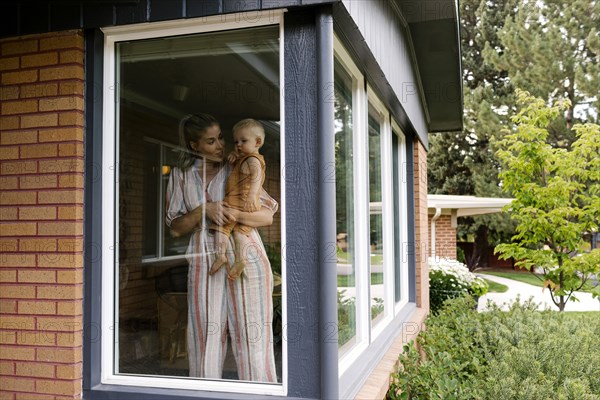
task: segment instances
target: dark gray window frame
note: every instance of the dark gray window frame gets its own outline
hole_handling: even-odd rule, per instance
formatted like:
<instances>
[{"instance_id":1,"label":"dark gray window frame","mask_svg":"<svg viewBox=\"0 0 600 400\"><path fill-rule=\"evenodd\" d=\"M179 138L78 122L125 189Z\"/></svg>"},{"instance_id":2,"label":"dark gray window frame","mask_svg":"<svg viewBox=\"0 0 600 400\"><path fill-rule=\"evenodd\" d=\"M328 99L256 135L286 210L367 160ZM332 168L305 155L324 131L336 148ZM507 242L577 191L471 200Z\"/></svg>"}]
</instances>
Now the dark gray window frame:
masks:
<instances>
[{"instance_id":1,"label":"dark gray window frame","mask_svg":"<svg viewBox=\"0 0 600 400\"><path fill-rule=\"evenodd\" d=\"M327 267L327 240L320 240L335 224L326 225L328 210L335 206L335 192L331 195L327 168L318 168L333 162L333 151L322 151L330 140L333 150L333 137L321 137L315 132L333 132L333 106L325 92L317 88L333 80L333 28L330 5L309 7L286 13L284 23L285 34L284 55L286 132L284 137L286 156L285 174L287 207L292 211L286 214L287 237L286 258L288 267L287 320L288 336L288 397L270 396L268 398L308 398L337 397L337 364L332 369L329 360L337 360L337 336L331 336L331 324L337 324L337 310L336 297L323 289L321 279L332 279L321 272L335 269ZM101 241L102 211L102 191L101 172L106 166L102 166L102 104L104 36L99 29L87 29L85 33L86 52L85 69L86 78L85 191L84 339L83 350L83 394L85 399L180 400L193 398L198 399L258 399L266 396L234 393L152 388L102 384L100 380L101 331L109 331L101 322L101 268L102 252L111 246Z\"/></svg>"}]
</instances>

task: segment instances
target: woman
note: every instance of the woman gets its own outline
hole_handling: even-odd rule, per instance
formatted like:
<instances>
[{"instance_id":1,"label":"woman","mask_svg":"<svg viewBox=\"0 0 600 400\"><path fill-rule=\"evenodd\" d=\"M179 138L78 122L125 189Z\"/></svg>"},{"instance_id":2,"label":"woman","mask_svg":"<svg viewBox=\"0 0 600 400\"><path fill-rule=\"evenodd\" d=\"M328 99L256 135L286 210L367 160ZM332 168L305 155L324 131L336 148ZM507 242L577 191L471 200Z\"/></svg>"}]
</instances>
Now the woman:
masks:
<instances>
[{"instance_id":1,"label":"woman","mask_svg":"<svg viewBox=\"0 0 600 400\"><path fill-rule=\"evenodd\" d=\"M223 364L227 350L227 332L229 331L240 380L268 382L277 382L274 358L271 326L273 314L272 298L273 282L270 264L260 237L255 228L250 234L251 246L244 279L227 280L227 271L224 267L209 275L215 252L215 235L207 229L212 222L221 225L236 221L254 228L271 224L278 205L265 191L261 195L261 210L250 213L226 207L222 202L225 183L231 171L230 166L224 162L224 141L218 121L208 114L185 116L180 123L179 137L182 150L179 167L173 169L167 189L166 200L166 222L174 236L180 236L193 231L186 254L189 263L188 284L188 327L187 336L190 376L217 379L222 377ZM233 237L227 255L233 265Z\"/></svg>"}]
</instances>

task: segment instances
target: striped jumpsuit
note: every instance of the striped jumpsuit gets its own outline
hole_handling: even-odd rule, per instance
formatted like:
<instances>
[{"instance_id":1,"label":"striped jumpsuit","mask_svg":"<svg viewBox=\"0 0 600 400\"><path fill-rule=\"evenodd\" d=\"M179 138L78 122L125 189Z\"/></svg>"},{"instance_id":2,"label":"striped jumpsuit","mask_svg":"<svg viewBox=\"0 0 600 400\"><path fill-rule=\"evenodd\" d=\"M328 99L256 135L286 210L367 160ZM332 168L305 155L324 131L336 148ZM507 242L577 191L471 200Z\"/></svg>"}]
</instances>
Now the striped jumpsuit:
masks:
<instances>
[{"instance_id":1,"label":"striped jumpsuit","mask_svg":"<svg viewBox=\"0 0 600 400\"><path fill-rule=\"evenodd\" d=\"M272 300L273 283L271 267L259 234L254 228L249 236L252 246L248 254L248 263L244 271L245 279L227 280L227 268L222 268L210 277L208 272L212 264L215 245L214 234L207 229L211 221L203 220L201 225L191 236L186 255L189 264L188 279L188 317L187 340L190 376L213 379L221 379L227 348L226 336L229 331L240 381L277 382L274 358L272 330L273 307ZM189 212L208 201L221 201L224 196L225 183L231 171L230 165L224 165L210 183L204 194L202 178L199 172L197 160L195 165L185 170L174 168L169 180L166 196L166 222L169 227L173 220ZM262 206L276 212L279 204L263 190L260 197ZM234 237L230 237L230 249L226 252L231 266L234 261Z\"/></svg>"}]
</instances>

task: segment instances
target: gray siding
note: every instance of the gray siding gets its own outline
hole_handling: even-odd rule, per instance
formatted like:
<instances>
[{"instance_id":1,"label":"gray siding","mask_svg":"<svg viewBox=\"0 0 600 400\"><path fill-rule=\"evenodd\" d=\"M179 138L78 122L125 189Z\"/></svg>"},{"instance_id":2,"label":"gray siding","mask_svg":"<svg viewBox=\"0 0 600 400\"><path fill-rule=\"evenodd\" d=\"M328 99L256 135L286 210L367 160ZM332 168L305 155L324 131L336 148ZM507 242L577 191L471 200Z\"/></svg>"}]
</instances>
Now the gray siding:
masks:
<instances>
[{"instance_id":1,"label":"gray siding","mask_svg":"<svg viewBox=\"0 0 600 400\"><path fill-rule=\"evenodd\" d=\"M408 39L405 33L405 29L400 21L400 16L392 4L391 0L341 0L364 38L374 57L385 75L400 103L420 138L427 137L428 129L428 123L425 109L422 103L418 80L418 74L414 66Z\"/></svg>"}]
</instances>

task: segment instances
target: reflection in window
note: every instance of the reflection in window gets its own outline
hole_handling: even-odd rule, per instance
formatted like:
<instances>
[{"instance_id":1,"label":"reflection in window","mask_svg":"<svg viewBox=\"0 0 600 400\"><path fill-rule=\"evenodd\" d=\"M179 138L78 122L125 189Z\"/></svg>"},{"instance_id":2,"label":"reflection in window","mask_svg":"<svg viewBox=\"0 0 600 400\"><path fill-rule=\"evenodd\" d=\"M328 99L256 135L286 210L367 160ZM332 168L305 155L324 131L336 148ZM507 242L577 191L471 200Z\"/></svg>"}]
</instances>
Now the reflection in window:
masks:
<instances>
[{"instance_id":1,"label":"reflection in window","mask_svg":"<svg viewBox=\"0 0 600 400\"><path fill-rule=\"evenodd\" d=\"M356 341L356 284L355 261L354 210L353 159L352 148L353 144L352 95L352 79L337 61L334 68L335 96L335 151L336 173L336 222L338 293L338 329L340 352L341 357Z\"/></svg>"},{"instance_id":2,"label":"reflection in window","mask_svg":"<svg viewBox=\"0 0 600 400\"><path fill-rule=\"evenodd\" d=\"M370 108L369 112L368 125L369 159L369 191L370 213L369 223L370 243L370 309L372 324L373 327L383 317L384 305L384 291L383 228L382 203L381 138L381 126L377 112Z\"/></svg>"},{"instance_id":3,"label":"reflection in window","mask_svg":"<svg viewBox=\"0 0 600 400\"><path fill-rule=\"evenodd\" d=\"M115 373L126 374L214 378L218 373L224 379L269 382L281 382L282 342L280 213L275 213L273 224L258 229L273 275L268 279L269 289L256 294L265 305L266 325L254 333L249 325L234 333L216 317L206 335L216 339L211 351L223 351L222 371L202 371L191 374L188 339L200 337L190 330L190 271L197 272L189 263L194 242L212 233L200 228L174 238L165 222L167 189L174 175L182 148L178 140L179 121L187 114L211 113L219 122L225 141L225 155L232 150L233 141L231 129L236 122L246 118L258 119L264 127L266 136L260 152L266 163L264 189L278 204L280 200L280 146L279 25L264 27L117 43L118 119L118 236L119 250L117 287L118 333L116 351ZM252 350L258 337L265 338L274 348L274 372L267 377L242 369L264 355ZM242 354L233 341L248 344L249 354ZM206 304L229 301L227 297L206 298ZM186 198L180 205L187 212L192 206ZM211 280L211 285L225 287L226 281ZM211 362L216 355L206 353L207 364ZM274 294L270 292L271 282L275 287ZM202 187L192 188L202 194ZM203 340L197 348L207 345ZM200 309L205 302L197 302Z\"/></svg>"}]
</instances>

